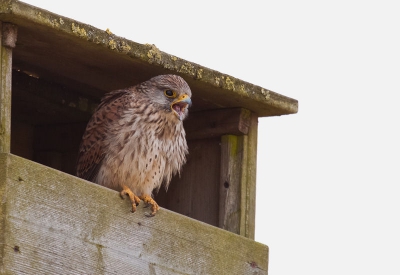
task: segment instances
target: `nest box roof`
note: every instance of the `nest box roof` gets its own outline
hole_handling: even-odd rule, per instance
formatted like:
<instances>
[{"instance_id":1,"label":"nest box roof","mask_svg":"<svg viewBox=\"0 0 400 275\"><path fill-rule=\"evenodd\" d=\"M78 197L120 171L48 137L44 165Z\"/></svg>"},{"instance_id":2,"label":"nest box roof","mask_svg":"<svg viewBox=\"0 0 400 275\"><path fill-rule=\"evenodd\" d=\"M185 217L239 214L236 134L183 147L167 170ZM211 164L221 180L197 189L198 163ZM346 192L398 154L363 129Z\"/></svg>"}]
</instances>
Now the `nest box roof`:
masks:
<instances>
[{"instance_id":1,"label":"nest box roof","mask_svg":"<svg viewBox=\"0 0 400 275\"><path fill-rule=\"evenodd\" d=\"M100 97L104 92L120 88L131 86L148 79L155 75L172 73L180 75L187 81L193 92L194 111L200 110L241 107L251 110L259 116L272 116L297 113L298 107L297 100L282 95L219 72L185 60L161 51L153 45L137 43L115 35L106 30L100 30L94 27L15 0L0 1L0 21L12 23L18 26L18 33L17 44L13 51L13 68L39 78L52 81L80 91L88 96Z\"/></svg>"}]
</instances>

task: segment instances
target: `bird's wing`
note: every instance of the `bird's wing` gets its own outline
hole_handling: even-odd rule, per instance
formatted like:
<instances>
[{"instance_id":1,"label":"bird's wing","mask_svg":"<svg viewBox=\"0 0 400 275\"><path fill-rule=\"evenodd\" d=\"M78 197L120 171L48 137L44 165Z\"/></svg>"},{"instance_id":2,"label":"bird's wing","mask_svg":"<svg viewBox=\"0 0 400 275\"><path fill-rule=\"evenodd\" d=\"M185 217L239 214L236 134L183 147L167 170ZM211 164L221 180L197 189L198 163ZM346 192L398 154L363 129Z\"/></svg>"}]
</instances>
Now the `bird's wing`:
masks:
<instances>
[{"instance_id":1,"label":"bird's wing","mask_svg":"<svg viewBox=\"0 0 400 275\"><path fill-rule=\"evenodd\" d=\"M97 108L88 124L82 139L78 155L77 167L76 172L77 176L90 181L94 181L98 173L105 155L108 144L106 138L110 123L119 117L122 109L116 101L128 93L128 90L118 90L106 94Z\"/></svg>"},{"instance_id":2,"label":"bird's wing","mask_svg":"<svg viewBox=\"0 0 400 275\"><path fill-rule=\"evenodd\" d=\"M94 181L97 174L104 158L105 153L104 138L105 140L104 125L103 123L98 124L93 122L89 124L82 139L78 156L77 169L77 176L90 181Z\"/></svg>"}]
</instances>

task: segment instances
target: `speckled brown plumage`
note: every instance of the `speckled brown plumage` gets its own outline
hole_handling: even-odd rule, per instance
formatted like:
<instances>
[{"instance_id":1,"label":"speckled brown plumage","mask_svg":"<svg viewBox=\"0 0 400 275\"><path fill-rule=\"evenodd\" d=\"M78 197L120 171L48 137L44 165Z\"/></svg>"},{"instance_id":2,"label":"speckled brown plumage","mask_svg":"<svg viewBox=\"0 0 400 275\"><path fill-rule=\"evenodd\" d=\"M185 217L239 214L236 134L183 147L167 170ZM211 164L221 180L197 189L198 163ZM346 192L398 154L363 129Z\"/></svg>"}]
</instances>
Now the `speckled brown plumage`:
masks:
<instances>
[{"instance_id":1,"label":"speckled brown plumage","mask_svg":"<svg viewBox=\"0 0 400 275\"><path fill-rule=\"evenodd\" d=\"M135 211L140 199L151 206L152 213L149 215L154 215L159 208L156 202L151 198L153 189L158 190L163 182L167 188L172 176L180 171L181 167L185 163L188 150L182 121L186 118L191 101L191 91L188 85L181 77L174 75L161 75L133 87L114 91L105 95L88 124L80 146L77 167L77 176L121 192L121 196L128 196L132 203L132 211Z\"/></svg>"}]
</instances>

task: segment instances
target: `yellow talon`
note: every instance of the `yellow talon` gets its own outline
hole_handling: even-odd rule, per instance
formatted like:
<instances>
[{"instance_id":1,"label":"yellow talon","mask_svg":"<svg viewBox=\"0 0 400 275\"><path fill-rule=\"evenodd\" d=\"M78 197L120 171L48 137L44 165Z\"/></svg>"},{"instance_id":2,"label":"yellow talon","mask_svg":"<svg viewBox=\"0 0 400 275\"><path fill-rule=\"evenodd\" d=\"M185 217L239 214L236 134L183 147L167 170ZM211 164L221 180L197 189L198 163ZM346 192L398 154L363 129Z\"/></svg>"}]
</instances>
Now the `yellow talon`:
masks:
<instances>
[{"instance_id":1,"label":"yellow talon","mask_svg":"<svg viewBox=\"0 0 400 275\"><path fill-rule=\"evenodd\" d=\"M142 195L144 196L140 196L140 199L142 199L146 205L151 205L151 210L152 212L146 216L152 217L155 216L156 213L160 208L157 203L156 203L154 199L147 195Z\"/></svg>"},{"instance_id":2,"label":"yellow talon","mask_svg":"<svg viewBox=\"0 0 400 275\"><path fill-rule=\"evenodd\" d=\"M131 202L132 206L132 212L134 213L136 210L136 206L139 205L140 199L140 198L133 193L130 188L124 185L123 188L123 189L120 193L120 195L123 199L126 194L128 196Z\"/></svg>"}]
</instances>

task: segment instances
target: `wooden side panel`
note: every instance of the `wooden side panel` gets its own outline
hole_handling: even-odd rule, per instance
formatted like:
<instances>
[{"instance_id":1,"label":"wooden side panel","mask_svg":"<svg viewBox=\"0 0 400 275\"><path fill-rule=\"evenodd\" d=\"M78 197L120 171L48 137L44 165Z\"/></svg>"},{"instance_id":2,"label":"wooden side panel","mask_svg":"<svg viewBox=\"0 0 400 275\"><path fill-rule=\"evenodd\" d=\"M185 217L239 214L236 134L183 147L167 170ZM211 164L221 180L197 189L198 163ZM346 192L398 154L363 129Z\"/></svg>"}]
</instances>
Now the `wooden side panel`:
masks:
<instances>
[{"instance_id":1,"label":"wooden side panel","mask_svg":"<svg viewBox=\"0 0 400 275\"><path fill-rule=\"evenodd\" d=\"M6 192L6 188L8 165L8 154L2 153L0 151L0 196L2 199L0 202L0 273L1 275L2 269L5 265L5 257L6 251L10 248L6 240L8 237L6 229L6 225L7 223L5 217L7 211L5 202L3 198Z\"/></svg>"},{"instance_id":2,"label":"wooden side panel","mask_svg":"<svg viewBox=\"0 0 400 275\"><path fill-rule=\"evenodd\" d=\"M188 140L220 137L224 135L239 135L248 134L250 125L251 111L241 108L233 108L231 109L225 109L209 110L190 114L188 119L184 123L185 128Z\"/></svg>"},{"instance_id":3,"label":"wooden side panel","mask_svg":"<svg viewBox=\"0 0 400 275\"><path fill-rule=\"evenodd\" d=\"M252 113L249 120L249 130L247 135L238 136L232 135L226 135L221 137L221 170L220 187L219 210L219 227L243 236L254 239L255 229L255 217L256 177L257 139L257 134L258 120L256 114Z\"/></svg>"},{"instance_id":4,"label":"wooden side panel","mask_svg":"<svg viewBox=\"0 0 400 275\"><path fill-rule=\"evenodd\" d=\"M219 191L220 159L220 138L210 138L212 139L194 140L188 142L189 150L188 161L184 166L180 177L176 176L172 181L167 192L161 186L161 189L155 198L160 205L171 210L209 224L218 226Z\"/></svg>"},{"instance_id":5,"label":"wooden side panel","mask_svg":"<svg viewBox=\"0 0 400 275\"><path fill-rule=\"evenodd\" d=\"M250 125L249 130L247 137L247 141L246 148L247 152L246 177L244 178L245 184L245 188L241 189L244 193L242 197L244 201L245 207L245 212L244 210L245 218L245 234L243 235L251 239L255 239L255 226L256 204L256 178L257 156L257 148L258 126L258 116L252 112Z\"/></svg>"},{"instance_id":6,"label":"wooden side panel","mask_svg":"<svg viewBox=\"0 0 400 275\"><path fill-rule=\"evenodd\" d=\"M116 192L30 161L8 154L0 154L0 198L0 223L2 227L0 232L1 248L0 274L162 274L267 274L268 260L268 247L248 239L164 209L160 210L155 217L149 218L144 215L146 210L141 202L136 213L131 213L128 200L122 200Z\"/></svg>"},{"instance_id":7,"label":"wooden side panel","mask_svg":"<svg viewBox=\"0 0 400 275\"><path fill-rule=\"evenodd\" d=\"M11 94L12 62L12 48L15 47L15 42L17 34L17 29L14 25L6 23L0 22L0 152L9 153L11 145Z\"/></svg>"},{"instance_id":8,"label":"wooden side panel","mask_svg":"<svg viewBox=\"0 0 400 275\"><path fill-rule=\"evenodd\" d=\"M219 227L234 233L242 235L245 235L244 230L244 220L241 214L244 210L241 200L242 196L241 188L246 185L242 184L243 180L243 175L245 175L247 167L245 161L247 156L246 155L245 136L226 135L221 138L221 164L220 187L219 210Z\"/></svg>"}]
</instances>

